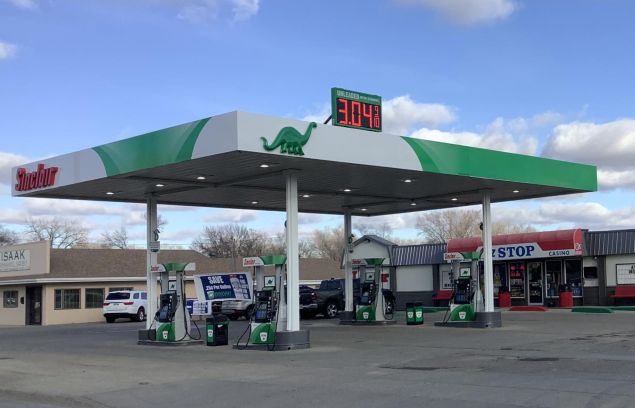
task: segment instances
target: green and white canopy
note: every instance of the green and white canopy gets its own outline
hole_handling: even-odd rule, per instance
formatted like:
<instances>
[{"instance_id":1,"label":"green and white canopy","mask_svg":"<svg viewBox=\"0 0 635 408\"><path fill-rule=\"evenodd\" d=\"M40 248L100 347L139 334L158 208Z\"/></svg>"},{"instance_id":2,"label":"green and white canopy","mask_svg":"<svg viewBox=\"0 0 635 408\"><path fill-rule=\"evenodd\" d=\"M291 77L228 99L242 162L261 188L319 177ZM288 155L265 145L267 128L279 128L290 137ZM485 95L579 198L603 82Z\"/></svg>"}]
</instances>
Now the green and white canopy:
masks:
<instances>
[{"instance_id":1,"label":"green and white canopy","mask_svg":"<svg viewBox=\"0 0 635 408\"><path fill-rule=\"evenodd\" d=\"M596 168L592 166L359 130L242 112L233 112L221 115L17 167L12 169L14 182L12 192L13 196L79 199L146 203L149 193L156 193L161 204L285 211L285 172L297 171L299 196L299 212L342 214L345 207L352 209L354 215L376 215L444 208L482 203L481 189L490 189L492 202L496 202L597 191ZM47 169L55 167L57 171L44 174Z\"/></svg>"}]
</instances>

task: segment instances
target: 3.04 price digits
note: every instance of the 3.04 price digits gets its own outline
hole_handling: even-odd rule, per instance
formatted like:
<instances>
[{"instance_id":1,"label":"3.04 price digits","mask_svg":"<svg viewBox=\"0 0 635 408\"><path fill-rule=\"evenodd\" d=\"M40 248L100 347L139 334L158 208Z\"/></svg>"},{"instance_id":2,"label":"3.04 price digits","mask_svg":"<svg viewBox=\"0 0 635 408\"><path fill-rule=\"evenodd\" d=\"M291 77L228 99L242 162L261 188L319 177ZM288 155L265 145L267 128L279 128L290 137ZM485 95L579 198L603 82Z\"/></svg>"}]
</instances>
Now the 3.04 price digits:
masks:
<instances>
[{"instance_id":1,"label":"3.04 price digits","mask_svg":"<svg viewBox=\"0 0 635 408\"><path fill-rule=\"evenodd\" d=\"M339 98L337 100L337 123L357 127L372 129L381 129L381 125L380 106L357 101L352 101L347 99Z\"/></svg>"}]
</instances>

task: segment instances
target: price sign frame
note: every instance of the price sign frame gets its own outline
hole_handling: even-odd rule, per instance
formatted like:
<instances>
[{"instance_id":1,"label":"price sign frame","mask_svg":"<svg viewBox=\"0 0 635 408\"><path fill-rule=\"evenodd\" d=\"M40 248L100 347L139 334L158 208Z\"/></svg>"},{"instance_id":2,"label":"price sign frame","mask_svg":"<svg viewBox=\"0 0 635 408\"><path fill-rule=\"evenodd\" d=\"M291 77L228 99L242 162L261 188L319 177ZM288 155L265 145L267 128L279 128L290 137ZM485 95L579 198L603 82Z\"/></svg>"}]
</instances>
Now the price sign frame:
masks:
<instances>
[{"instance_id":1,"label":"price sign frame","mask_svg":"<svg viewBox=\"0 0 635 408\"><path fill-rule=\"evenodd\" d=\"M353 91L340 88L331 88L332 119L332 125L377 132L381 132L383 126L382 101L380 96ZM338 121L338 113L343 113L345 110L345 117L350 117L350 120L344 121ZM365 117L369 117L370 126L362 126ZM378 113L379 126L374 126L376 113ZM359 125L355 124L355 116L356 114ZM366 114L370 109L370 117ZM375 106L378 112L373 112ZM341 106L343 101L344 107Z\"/></svg>"}]
</instances>

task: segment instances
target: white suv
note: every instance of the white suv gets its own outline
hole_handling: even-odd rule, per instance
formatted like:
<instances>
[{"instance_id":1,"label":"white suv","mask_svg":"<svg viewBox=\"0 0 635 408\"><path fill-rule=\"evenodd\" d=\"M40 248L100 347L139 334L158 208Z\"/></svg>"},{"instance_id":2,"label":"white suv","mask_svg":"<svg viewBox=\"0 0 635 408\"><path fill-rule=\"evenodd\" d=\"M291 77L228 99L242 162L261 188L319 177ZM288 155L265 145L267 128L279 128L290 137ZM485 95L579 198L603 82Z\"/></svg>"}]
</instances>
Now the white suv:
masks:
<instances>
[{"instance_id":1,"label":"white suv","mask_svg":"<svg viewBox=\"0 0 635 408\"><path fill-rule=\"evenodd\" d=\"M109 293L103 304L103 313L108 323L112 323L118 318L128 318L134 321L140 322L146 320L147 300L147 293L144 291L132 291L127 290L123 291L114 291Z\"/></svg>"}]
</instances>

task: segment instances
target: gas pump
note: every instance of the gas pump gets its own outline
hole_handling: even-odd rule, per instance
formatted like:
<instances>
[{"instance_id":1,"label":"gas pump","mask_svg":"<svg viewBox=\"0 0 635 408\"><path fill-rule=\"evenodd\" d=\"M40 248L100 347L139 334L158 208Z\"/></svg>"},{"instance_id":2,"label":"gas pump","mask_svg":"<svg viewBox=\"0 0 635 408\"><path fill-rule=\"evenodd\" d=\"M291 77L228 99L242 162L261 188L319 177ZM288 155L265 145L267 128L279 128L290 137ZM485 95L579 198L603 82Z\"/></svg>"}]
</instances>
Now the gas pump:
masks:
<instances>
[{"instance_id":1,"label":"gas pump","mask_svg":"<svg viewBox=\"0 0 635 408\"><path fill-rule=\"evenodd\" d=\"M480 259L480 253L473 253L474 257L472 258L470 266L463 266L460 261L453 261L452 272L455 278L453 281L453 292L449 307L450 315L450 321L474 321L476 317L476 313L483 310L483 300L479 285L478 257Z\"/></svg>"},{"instance_id":2,"label":"gas pump","mask_svg":"<svg viewBox=\"0 0 635 408\"><path fill-rule=\"evenodd\" d=\"M159 307L153 321L153 326L156 330L156 340L164 342L172 342L196 340L200 340L200 331L198 339L192 338L190 334L191 325L186 306L186 299L184 279L186 271L195 271L195 263L166 263L152 266L150 271L159 274L161 283L161 294L159 297ZM170 273L174 273L175 280L170 280Z\"/></svg>"},{"instance_id":3,"label":"gas pump","mask_svg":"<svg viewBox=\"0 0 635 408\"><path fill-rule=\"evenodd\" d=\"M286 262L286 256L282 255L245 258L242 262L254 267L257 290L254 294L254 311L249 326L236 344L236 348L241 349L248 347L250 343L254 345L266 345L268 349L274 350L276 342L276 333L286 331L287 313L287 297L285 283L286 279L284 266ZM264 279L265 268L269 265L273 265L275 269L275 279ZM250 332L249 337L245 345L241 347L240 342L248 329Z\"/></svg>"},{"instance_id":4,"label":"gas pump","mask_svg":"<svg viewBox=\"0 0 635 408\"><path fill-rule=\"evenodd\" d=\"M384 258L370 258L362 260L364 262L353 261L359 264L359 277L360 285L359 294L356 300L356 317L357 321L368 322L378 322L385 323L391 320L386 318L385 313L385 302L381 285L381 277Z\"/></svg>"}]
</instances>

